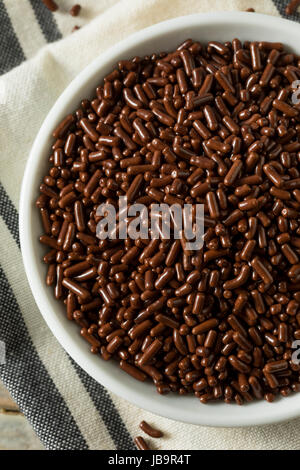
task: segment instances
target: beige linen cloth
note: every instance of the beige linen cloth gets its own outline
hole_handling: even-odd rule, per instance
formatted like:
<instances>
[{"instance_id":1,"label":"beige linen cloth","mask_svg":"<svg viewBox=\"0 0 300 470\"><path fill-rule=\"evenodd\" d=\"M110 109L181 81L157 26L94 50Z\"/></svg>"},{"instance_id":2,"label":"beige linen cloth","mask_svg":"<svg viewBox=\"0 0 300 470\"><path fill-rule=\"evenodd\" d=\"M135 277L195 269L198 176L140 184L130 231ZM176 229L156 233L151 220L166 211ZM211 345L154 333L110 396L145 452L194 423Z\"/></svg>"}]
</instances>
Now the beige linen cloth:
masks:
<instances>
[{"instance_id":1,"label":"beige linen cloth","mask_svg":"<svg viewBox=\"0 0 300 470\"><path fill-rule=\"evenodd\" d=\"M258 12L279 16L279 11L272 0L125 0L82 0L83 12L76 20L62 11L55 13L55 19L64 38L49 45L34 25L31 30L32 13L25 0L21 18L14 19L13 26L17 32L28 60L0 78L0 176L3 187L15 207L18 208L19 194L25 165L32 143L45 117L57 98L75 76L98 55L114 44L136 31L153 24L174 17L193 13L223 10L244 10L252 6ZM24 273L20 251L15 240L11 235L8 225L0 216L0 262L22 315L32 342L43 365L66 404L89 449L116 449L116 444L103 419L67 356L48 328L35 304ZM208 449L300 449L300 419L281 424L237 429L200 427L172 421L141 410L108 391L111 400L132 437L139 434L138 424L143 419L165 432L165 437L159 440L147 439L152 448L173 450ZM48 448L52 448L40 428L39 418L30 420ZM20 8L23 1L3 0L9 12L16 9L16 3ZM72 0L59 2L66 8L74 4ZM80 30L69 35L74 24L82 26ZM197 412L197 401L195 401L195 412ZM30 408L26 409L30 419ZM110 417L106 416L105 421L109 421Z\"/></svg>"}]
</instances>

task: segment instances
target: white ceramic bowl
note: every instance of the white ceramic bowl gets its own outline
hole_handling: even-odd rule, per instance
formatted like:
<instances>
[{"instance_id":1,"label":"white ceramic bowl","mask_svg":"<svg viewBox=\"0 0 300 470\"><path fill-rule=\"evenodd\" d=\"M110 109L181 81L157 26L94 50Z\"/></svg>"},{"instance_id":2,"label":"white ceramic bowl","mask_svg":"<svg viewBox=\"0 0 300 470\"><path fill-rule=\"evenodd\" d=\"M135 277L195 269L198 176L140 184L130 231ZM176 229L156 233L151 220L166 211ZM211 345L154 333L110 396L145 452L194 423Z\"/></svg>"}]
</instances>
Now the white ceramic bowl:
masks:
<instances>
[{"instance_id":1,"label":"white ceramic bowl","mask_svg":"<svg viewBox=\"0 0 300 470\"><path fill-rule=\"evenodd\" d=\"M112 361L106 362L89 352L89 347L79 334L78 326L68 321L64 313L64 305L54 299L52 288L46 288L45 281L46 266L41 262L45 249L37 240L42 231L39 213L35 207L39 184L48 167L47 159L52 140L51 132L66 114L74 111L82 98L90 97L101 80L113 67L118 60L165 50L172 50L182 41L189 37L204 42L211 40L227 41L237 37L243 40L281 41L300 55L300 25L289 21L259 14L236 12L223 12L207 14L196 14L167 21L141 31L125 39L97 58L76 77L59 98L46 118L35 140L27 165L23 181L20 203L20 228L22 252L27 276L34 296L41 313L55 336L72 358L89 374L97 381L118 395L140 407L169 418L190 423L212 426L238 426L257 425L277 422L300 416L300 395L293 394L287 398L281 398L271 405L262 400L240 407L234 404L230 405L219 403L203 405L193 396L182 397L170 394L165 397L157 394L152 384L138 382L120 370L117 364Z\"/></svg>"}]
</instances>

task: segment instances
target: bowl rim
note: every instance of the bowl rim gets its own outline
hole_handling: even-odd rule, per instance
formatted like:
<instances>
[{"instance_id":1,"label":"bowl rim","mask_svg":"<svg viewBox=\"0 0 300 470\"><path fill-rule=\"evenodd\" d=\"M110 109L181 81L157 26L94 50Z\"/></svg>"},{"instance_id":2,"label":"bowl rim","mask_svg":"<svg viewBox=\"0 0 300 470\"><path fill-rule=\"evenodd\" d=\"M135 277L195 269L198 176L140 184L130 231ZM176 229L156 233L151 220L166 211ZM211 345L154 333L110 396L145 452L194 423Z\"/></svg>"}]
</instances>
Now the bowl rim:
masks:
<instances>
[{"instance_id":1,"label":"bowl rim","mask_svg":"<svg viewBox=\"0 0 300 470\"><path fill-rule=\"evenodd\" d=\"M85 84L108 63L114 58L115 62L137 43L147 41L161 35L165 35L188 26L206 24L216 27L225 23L236 23L264 28L267 19L269 27L292 31L300 36L300 26L296 23L285 19L262 14L231 11L221 11L221 12L201 13L174 18L148 27L128 36L108 49L97 57L75 77L59 97L45 118L35 139L26 165L21 188L19 208L19 219L21 250L26 274L33 296L42 316L59 343L81 368L110 391L141 408L161 416L183 422L207 426L240 427L276 423L300 416L300 400L293 400L289 397L281 401L290 401L290 406L280 405L280 400L272 406L263 401L265 407L273 407L270 413L255 413L253 409L254 404L244 405L248 412L232 413L234 405L226 405L231 411L222 417L222 413L212 413L211 407L218 409L219 404L205 405L211 409L210 417L202 416L201 409L193 416L186 417L181 407L170 406L167 400L157 400L153 397L143 396L139 384L135 388L133 381L122 380L122 375L116 378L103 370L100 361L97 370L88 356L92 356L89 351L84 352L79 348L70 328L70 333L61 328L61 324L54 313L54 309L43 292L47 287L38 272L38 268L34 261L34 248L35 244L30 229L32 220L33 204L32 196L36 182L33 169L37 170L40 164L43 150L50 143L52 131L65 114L64 109L72 102L72 98L79 89ZM153 395L156 393L153 387Z\"/></svg>"}]
</instances>

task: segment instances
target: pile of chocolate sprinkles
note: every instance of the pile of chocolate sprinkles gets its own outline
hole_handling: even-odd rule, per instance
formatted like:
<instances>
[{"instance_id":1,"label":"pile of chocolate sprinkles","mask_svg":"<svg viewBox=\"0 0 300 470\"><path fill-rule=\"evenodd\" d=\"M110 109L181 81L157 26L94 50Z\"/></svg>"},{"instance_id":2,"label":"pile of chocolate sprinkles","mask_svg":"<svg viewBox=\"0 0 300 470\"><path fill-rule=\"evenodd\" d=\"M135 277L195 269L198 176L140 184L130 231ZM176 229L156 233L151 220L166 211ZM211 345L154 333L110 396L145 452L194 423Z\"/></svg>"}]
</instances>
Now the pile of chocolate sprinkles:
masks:
<instances>
[{"instance_id":1,"label":"pile of chocolate sprinkles","mask_svg":"<svg viewBox=\"0 0 300 470\"><path fill-rule=\"evenodd\" d=\"M91 345L91 352L106 360L117 359L121 369L140 381L152 380L159 393L176 392L180 394L194 393L203 404L211 400L241 403L264 398L271 403L277 394L285 396L300 390L300 366L292 360L293 342L300 339L300 107L292 102L293 82L300 78L300 58L284 49L281 43L231 41L223 44L212 40L206 46L189 39L172 52L121 60L98 88L92 101L84 99L75 113L67 116L53 132L55 140L49 160L50 168L41 185L37 206L41 213L44 231L39 240L50 249L43 258L48 267L47 284L53 286L55 297L65 303L67 318L80 326L81 335ZM205 205L205 231L203 248L198 251L187 251L185 240L118 240L100 240L96 237L97 207L106 201L117 206L119 197L125 195L133 203L200 204Z\"/></svg>"}]
</instances>

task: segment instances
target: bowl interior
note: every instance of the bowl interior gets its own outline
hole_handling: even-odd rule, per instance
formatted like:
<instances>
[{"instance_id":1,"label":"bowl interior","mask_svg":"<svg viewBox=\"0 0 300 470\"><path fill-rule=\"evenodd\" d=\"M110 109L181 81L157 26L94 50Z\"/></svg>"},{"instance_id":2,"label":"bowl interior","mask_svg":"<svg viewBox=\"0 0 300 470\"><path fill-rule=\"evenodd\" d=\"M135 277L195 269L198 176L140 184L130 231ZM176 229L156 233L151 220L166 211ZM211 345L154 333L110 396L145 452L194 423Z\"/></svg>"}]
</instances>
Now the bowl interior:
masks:
<instances>
[{"instance_id":1,"label":"bowl interior","mask_svg":"<svg viewBox=\"0 0 300 470\"><path fill-rule=\"evenodd\" d=\"M220 403L203 405L193 396L182 397L170 394L165 397L157 394L152 384L138 382L120 370L117 364L113 361L106 362L90 353L88 344L80 337L78 326L66 320L64 304L54 299L52 288L47 288L45 284L46 267L41 261L46 249L37 241L42 229L39 214L35 207L39 184L48 167L47 161L52 140L51 132L66 114L74 111L82 98L93 97L95 88L120 59L162 51L170 51L185 39L190 38L204 42L211 40L227 41L237 37L243 40L281 41L290 49L300 54L300 26L289 21L263 15L232 12L223 12L212 14L198 14L174 19L146 29L124 40L103 54L79 74L60 97L46 118L35 140L24 175L20 203L20 227L22 251L27 276L38 307L55 336L70 355L91 376L110 390L140 407L166 417L189 423L216 426L243 426L270 423L292 418L300 415L300 397L296 394L284 399L279 399L271 405L263 401L250 403L242 407Z\"/></svg>"}]
</instances>

